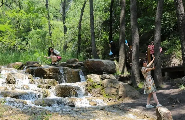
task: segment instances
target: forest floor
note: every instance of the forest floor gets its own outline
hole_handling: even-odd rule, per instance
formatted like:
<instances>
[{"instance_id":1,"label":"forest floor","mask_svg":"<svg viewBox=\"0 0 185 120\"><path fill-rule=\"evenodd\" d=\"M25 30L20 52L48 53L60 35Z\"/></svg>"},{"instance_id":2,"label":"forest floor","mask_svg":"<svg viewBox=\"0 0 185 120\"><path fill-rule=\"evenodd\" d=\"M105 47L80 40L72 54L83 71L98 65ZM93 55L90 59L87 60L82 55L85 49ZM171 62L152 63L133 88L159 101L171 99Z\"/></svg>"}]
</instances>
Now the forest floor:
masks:
<instances>
[{"instance_id":1,"label":"forest floor","mask_svg":"<svg viewBox=\"0 0 185 120\"><path fill-rule=\"evenodd\" d=\"M147 95L141 94L140 98L138 99L133 100L129 99L125 99L124 101L112 103L112 105L100 107L84 108L77 108L79 109L74 108L71 112L67 113L51 113L45 110L39 111L34 108L29 110L22 111L16 108L11 108L13 107L3 105L1 101L0 108L0 120L124 120L122 119L129 120L156 120L156 108L148 109L145 108ZM185 120L185 90L180 90L178 86L174 86L168 82L163 85L163 88L160 88L157 92L157 96L159 101L162 105L170 110L172 114L174 120ZM151 104L155 106L153 99L152 98L151 103Z\"/></svg>"},{"instance_id":2,"label":"forest floor","mask_svg":"<svg viewBox=\"0 0 185 120\"><path fill-rule=\"evenodd\" d=\"M158 99L160 103L161 104L169 110L171 111L172 115L174 120L185 120L185 90L180 89L179 86L177 86L170 82L166 82L162 87L163 88L158 89L157 94ZM148 115L151 115L156 118L156 108L148 109L145 108L147 96L148 95L142 94L140 98L135 100L131 100L127 103L123 103L126 105L124 106L129 106L129 107L137 109ZM151 99L151 104L155 106L157 106L156 105L153 99Z\"/></svg>"}]
</instances>

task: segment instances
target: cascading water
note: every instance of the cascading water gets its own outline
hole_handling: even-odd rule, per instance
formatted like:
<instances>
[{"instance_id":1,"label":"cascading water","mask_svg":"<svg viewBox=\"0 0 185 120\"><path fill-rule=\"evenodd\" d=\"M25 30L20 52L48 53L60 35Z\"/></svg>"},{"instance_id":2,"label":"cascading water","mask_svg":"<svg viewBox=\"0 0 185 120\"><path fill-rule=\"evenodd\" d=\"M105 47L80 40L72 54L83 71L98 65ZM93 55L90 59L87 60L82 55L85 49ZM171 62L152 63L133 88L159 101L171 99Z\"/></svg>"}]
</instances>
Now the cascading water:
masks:
<instances>
[{"instance_id":1,"label":"cascading water","mask_svg":"<svg viewBox=\"0 0 185 120\"><path fill-rule=\"evenodd\" d=\"M59 112L63 111L69 112L72 108L73 107L92 107L89 103L89 99L91 99L91 101L96 101L98 107L99 106L105 105L103 101L104 100L94 100L87 95L85 93L86 80L82 70L79 70L78 77L79 75L80 80L79 82L71 83L66 83L67 80L63 67L59 67L54 69L59 69L58 80L62 82L60 83L54 82L57 80L51 79L45 79L35 76L35 73L32 74L33 78L31 79L27 77L31 74L29 74L25 73L25 70L18 70L11 68L2 67L1 69L0 88L0 96L1 100L5 101L5 104L8 105L19 108L23 110L25 109L29 109L31 107L37 107L49 110L52 112ZM8 78L10 79L8 82L7 76L13 76L13 78ZM12 82L11 79L15 79L15 84L10 82ZM70 75L70 79L71 78L75 77L71 74ZM45 68L50 68L49 66L45 66ZM34 67L34 71L36 70ZM66 92L65 94L63 93Z\"/></svg>"}]
</instances>

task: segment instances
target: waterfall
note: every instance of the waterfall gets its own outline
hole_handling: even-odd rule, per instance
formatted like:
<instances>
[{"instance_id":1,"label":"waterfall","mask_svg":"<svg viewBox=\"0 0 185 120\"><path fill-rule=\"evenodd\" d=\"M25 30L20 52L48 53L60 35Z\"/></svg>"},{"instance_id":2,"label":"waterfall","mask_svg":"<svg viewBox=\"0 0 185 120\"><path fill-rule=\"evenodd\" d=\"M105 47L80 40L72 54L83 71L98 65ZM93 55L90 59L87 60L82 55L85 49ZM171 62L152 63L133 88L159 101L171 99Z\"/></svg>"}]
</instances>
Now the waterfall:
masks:
<instances>
[{"instance_id":1,"label":"waterfall","mask_svg":"<svg viewBox=\"0 0 185 120\"><path fill-rule=\"evenodd\" d=\"M55 112L65 112L63 111L70 112L73 108L74 107L92 107L89 100L93 101L97 101L96 102L98 106L104 105L103 101L101 100L93 99L95 100L89 99L92 96L87 95L85 90L86 88L86 79L82 71L77 69L73 70L74 71L75 71L74 77L72 73L70 77L71 78L76 77L80 78L79 82L69 83L66 82L67 80L65 73L65 69L62 67L55 67L47 66L42 69L46 68L47 69L42 71L46 71L47 75L52 78L44 79L42 79L46 77L43 74L43 78L37 77L35 76L35 72L31 72L30 74L26 73L26 69L22 70L17 70L13 68L9 68L3 67L1 68L0 83L0 96L1 100L5 101L5 104L19 108L23 110L25 109L29 109L34 106L35 107L46 109ZM65 92L64 90L70 90L69 93L70 95L67 97L59 97L55 95L56 89L55 89L57 85L62 86L61 88ZM11 74L15 82L11 83L7 83L7 78L8 74ZM52 71L52 67L56 74L48 74L48 71ZM34 68L29 68L36 72L37 67L32 67ZM55 78L51 75L55 75L58 77L58 81L54 79ZM32 74L33 79L27 76ZM66 86L67 84L67 88L63 89L63 86ZM71 67L70 69L67 68L70 74ZM45 86L49 86L50 87L45 87ZM72 93L70 92L74 92L74 94ZM59 74L58 72L59 69ZM61 91L56 91L59 92Z\"/></svg>"},{"instance_id":2,"label":"waterfall","mask_svg":"<svg viewBox=\"0 0 185 120\"><path fill-rule=\"evenodd\" d=\"M59 80L63 81L62 82L62 83L66 83L64 76L64 72L63 67L59 67L60 75L59 76Z\"/></svg>"},{"instance_id":3,"label":"waterfall","mask_svg":"<svg viewBox=\"0 0 185 120\"><path fill-rule=\"evenodd\" d=\"M86 79L81 69L79 72L79 73L81 81L82 82L86 81Z\"/></svg>"}]
</instances>

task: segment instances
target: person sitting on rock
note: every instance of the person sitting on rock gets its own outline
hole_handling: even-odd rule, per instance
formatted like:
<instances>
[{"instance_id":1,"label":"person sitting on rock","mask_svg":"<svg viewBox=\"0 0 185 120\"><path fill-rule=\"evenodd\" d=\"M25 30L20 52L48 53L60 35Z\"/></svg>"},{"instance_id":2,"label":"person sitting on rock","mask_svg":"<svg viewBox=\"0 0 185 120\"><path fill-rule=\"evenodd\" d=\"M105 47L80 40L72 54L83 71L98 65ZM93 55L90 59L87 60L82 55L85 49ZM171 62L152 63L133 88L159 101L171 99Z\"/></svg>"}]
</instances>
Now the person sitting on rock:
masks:
<instances>
[{"instance_id":1,"label":"person sitting on rock","mask_svg":"<svg viewBox=\"0 0 185 120\"><path fill-rule=\"evenodd\" d=\"M46 55L45 57L49 59L51 58L51 63L52 65L56 65L61 59L60 52L51 47L49 47L48 50L48 58Z\"/></svg>"}]
</instances>

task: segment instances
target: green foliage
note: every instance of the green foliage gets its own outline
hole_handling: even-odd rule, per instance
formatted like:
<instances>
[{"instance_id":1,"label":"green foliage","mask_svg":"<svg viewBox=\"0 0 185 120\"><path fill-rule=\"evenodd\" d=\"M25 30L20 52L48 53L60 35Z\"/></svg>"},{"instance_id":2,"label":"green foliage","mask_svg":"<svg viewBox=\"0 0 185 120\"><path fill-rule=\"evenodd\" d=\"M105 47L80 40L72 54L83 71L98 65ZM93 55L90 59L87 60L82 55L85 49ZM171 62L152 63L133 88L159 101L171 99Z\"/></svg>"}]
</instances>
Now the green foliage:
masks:
<instances>
[{"instance_id":1,"label":"green foliage","mask_svg":"<svg viewBox=\"0 0 185 120\"><path fill-rule=\"evenodd\" d=\"M179 87L181 90L185 90L185 86L184 85L180 85Z\"/></svg>"},{"instance_id":2,"label":"green foliage","mask_svg":"<svg viewBox=\"0 0 185 120\"><path fill-rule=\"evenodd\" d=\"M144 82L140 82L138 85L139 89L142 89L144 86Z\"/></svg>"},{"instance_id":3,"label":"green foliage","mask_svg":"<svg viewBox=\"0 0 185 120\"><path fill-rule=\"evenodd\" d=\"M82 7L85 0L66 0L66 7L65 25L67 28L67 32L64 36L64 25L62 21L63 17L61 5L61 0L49 0L49 11L52 36L50 38L48 31L49 31L47 13L45 1L35 0L20 0L17 2L6 1L6 5L0 6L0 44L1 48L0 63L1 65L10 63L11 62L21 61L23 62L30 61L34 60L46 64L50 63L50 60L44 58L43 56L47 55L47 48L52 46L61 52L62 56L62 61L66 61L68 59L77 57L78 35L78 26ZM111 0L97 0L93 1L94 11L94 16L95 38L97 49L98 55L103 59L107 59L109 58L108 54L109 48L108 44L109 40L110 20L110 8ZM177 57L181 57L180 48L180 42L178 36L177 22L176 13L173 0L169 0L164 3L162 25L162 46L166 54L170 54L174 51L176 53ZM153 37L157 4L157 1L139 0L137 3L138 16L138 20L140 40L140 44L141 51L146 51L145 47ZM91 58L91 36L90 27L89 2L87 1L83 14L81 26L81 52L79 56L81 61L85 59ZM113 12L112 27L113 31L112 36L113 36L113 40L119 47L120 15L120 2L114 0L113 8ZM132 42L130 22L130 1L126 1L126 36L125 36L129 43L130 46ZM66 42L67 44L67 52L64 54L63 49Z\"/></svg>"},{"instance_id":4,"label":"green foliage","mask_svg":"<svg viewBox=\"0 0 185 120\"><path fill-rule=\"evenodd\" d=\"M174 54L177 58L182 58L181 54L182 56L181 49L181 44L179 39L174 37L175 38L168 40L170 41L166 40L161 43L163 50L164 52L165 50L165 54L170 55Z\"/></svg>"}]
</instances>

